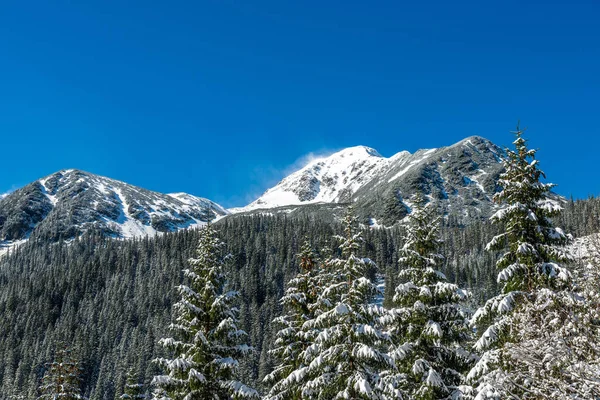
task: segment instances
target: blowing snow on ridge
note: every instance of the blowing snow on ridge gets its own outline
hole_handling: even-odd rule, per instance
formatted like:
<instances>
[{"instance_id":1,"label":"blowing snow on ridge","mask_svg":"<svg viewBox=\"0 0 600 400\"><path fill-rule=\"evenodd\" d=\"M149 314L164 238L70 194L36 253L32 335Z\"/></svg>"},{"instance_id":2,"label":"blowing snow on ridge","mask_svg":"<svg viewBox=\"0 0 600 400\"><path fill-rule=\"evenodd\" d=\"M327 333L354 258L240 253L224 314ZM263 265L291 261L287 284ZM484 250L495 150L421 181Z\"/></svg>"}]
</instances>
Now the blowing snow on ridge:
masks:
<instances>
[{"instance_id":1,"label":"blowing snow on ridge","mask_svg":"<svg viewBox=\"0 0 600 400\"><path fill-rule=\"evenodd\" d=\"M253 202L245 207L229 210L233 212L244 212L288 206L316 204L357 202L357 207L366 210L370 217L383 216L382 207L392 208L392 220L402 218L410 209L410 201L405 200L418 191L441 203L445 213L466 209L466 216L488 216L492 207L491 195L494 193L504 151L488 140L474 135L448 147L419 150L413 153L402 151L388 158L382 156L374 149L364 146L350 147L323 158L313 160L304 167L288 176Z\"/></svg>"},{"instance_id":2,"label":"blowing snow on ridge","mask_svg":"<svg viewBox=\"0 0 600 400\"><path fill-rule=\"evenodd\" d=\"M329 203L346 202L350 200L350 195L367 182L376 176L390 160L383 157L374 149L364 146L357 146L344 149L326 157L314 159L301 169L284 178L279 184L268 190L258 199L247 206L236 210L245 211L263 208L270 208L289 205L295 205L317 203Z\"/></svg>"}]
</instances>

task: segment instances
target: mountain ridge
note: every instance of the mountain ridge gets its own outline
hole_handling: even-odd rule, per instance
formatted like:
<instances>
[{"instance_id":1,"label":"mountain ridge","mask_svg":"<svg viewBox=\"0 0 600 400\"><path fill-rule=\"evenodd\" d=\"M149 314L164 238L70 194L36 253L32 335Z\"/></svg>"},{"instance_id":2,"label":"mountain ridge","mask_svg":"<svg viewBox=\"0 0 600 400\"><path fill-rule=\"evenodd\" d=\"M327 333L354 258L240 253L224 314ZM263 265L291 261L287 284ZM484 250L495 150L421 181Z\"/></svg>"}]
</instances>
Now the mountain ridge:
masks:
<instances>
[{"instance_id":1,"label":"mountain ridge","mask_svg":"<svg viewBox=\"0 0 600 400\"><path fill-rule=\"evenodd\" d=\"M230 209L231 213L276 212L281 208L283 212L290 213L290 207L335 203L355 203L357 209L365 209L362 216L386 220L387 225L392 224L403 218L410 210L410 197L418 190L439 203L445 215L459 212L463 205L467 211L466 218L489 216L493 207L491 195L498 189L496 183L502 168L502 160L505 155L504 150L482 136L471 136L451 145L438 148L417 150L413 153L401 151L389 157L383 157L376 150L366 146L354 146L311 161L305 166L287 176L257 199L245 207ZM377 209L376 202L383 203L386 210ZM388 218L383 211L392 211Z\"/></svg>"},{"instance_id":2,"label":"mountain ridge","mask_svg":"<svg viewBox=\"0 0 600 400\"><path fill-rule=\"evenodd\" d=\"M385 158L376 149L366 146L355 146L343 149L325 157L316 158L289 175L245 207L227 210L211 200L180 192L165 194L148 190L120 181L76 169L61 170L33 182L0 199L0 253L10 247L34 237L52 241L72 239L90 230L97 230L110 237L127 238L150 236L199 226L231 214L280 213L295 215L307 215L331 218L343 211L341 205L353 203L360 218L374 226L390 226L402 220L410 212L412 196L418 191L437 204L443 214L463 222L488 217L494 209L492 195L498 189L497 181L502 168L503 150L488 140L479 136L470 136L450 146L418 150L413 153L404 150Z\"/></svg>"},{"instance_id":3,"label":"mountain ridge","mask_svg":"<svg viewBox=\"0 0 600 400\"><path fill-rule=\"evenodd\" d=\"M0 200L0 251L33 237L45 238L52 241L72 239L90 230L99 230L105 235L117 238L128 238L149 236L202 225L229 214L223 207L209 200L184 193L164 194L135 186L124 182L75 169L66 169L54 173L37 180L9 194Z\"/></svg>"}]
</instances>

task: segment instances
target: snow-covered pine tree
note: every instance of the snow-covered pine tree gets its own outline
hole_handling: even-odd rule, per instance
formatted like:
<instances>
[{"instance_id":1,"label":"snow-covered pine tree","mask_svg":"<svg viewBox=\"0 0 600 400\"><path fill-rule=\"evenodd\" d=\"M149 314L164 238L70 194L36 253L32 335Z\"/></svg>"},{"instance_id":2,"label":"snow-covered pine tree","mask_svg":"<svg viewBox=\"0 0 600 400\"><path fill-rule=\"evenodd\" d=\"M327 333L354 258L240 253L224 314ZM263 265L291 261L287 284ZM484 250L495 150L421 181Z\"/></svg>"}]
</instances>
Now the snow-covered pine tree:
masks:
<instances>
[{"instance_id":1,"label":"snow-covered pine tree","mask_svg":"<svg viewBox=\"0 0 600 400\"><path fill-rule=\"evenodd\" d=\"M46 365L46 372L43 378L42 384L39 389L40 393L39 399L57 399L66 400L85 399L81 392L80 383L81 385L81 368L79 363L72 357L72 350L66 347L61 347L57 352L54 361Z\"/></svg>"},{"instance_id":2,"label":"snow-covered pine tree","mask_svg":"<svg viewBox=\"0 0 600 400\"><path fill-rule=\"evenodd\" d=\"M316 309L316 301L319 294L319 286L317 282L318 266L317 258L309 240L305 239L298 257L300 270L296 276L288 282L286 291L281 300L283 308L283 314L272 322L280 327L276 335L274 347L269 353L279 361L273 371L265 377L264 381L272 385L270 391L263 399L267 400L298 400L302 398L301 388L295 371L300 370L305 367L300 356L303 351L312 343L316 330L305 330L303 326L305 322L314 318Z\"/></svg>"},{"instance_id":3,"label":"snow-covered pine tree","mask_svg":"<svg viewBox=\"0 0 600 400\"><path fill-rule=\"evenodd\" d=\"M531 302L516 310L512 315L514 337L512 341L505 344L500 353L504 368L503 373L496 373L500 378L493 383L499 388L494 391L501 395L509 391L525 399L536 398L600 399L600 295L598 291L600 284L600 272L598 260L589 240L584 240L568 249L584 248L585 257L579 263L569 265L574 284L564 290L553 290L543 287Z\"/></svg>"},{"instance_id":4,"label":"snow-covered pine tree","mask_svg":"<svg viewBox=\"0 0 600 400\"><path fill-rule=\"evenodd\" d=\"M120 397L120 399L132 400L139 399L143 399L147 396L144 395L144 385L140 383L138 377L133 368L130 368L127 373L126 384L125 383L124 393Z\"/></svg>"},{"instance_id":5,"label":"snow-covered pine tree","mask_svg":"<svg viewBox=\"0 0 600 400\"><path fill-rule=\"evenodd\" d=\"M539 168L535 150L528 149L522 131L517 127L514 151L507 149L508 158L504 161L505 171L500 178L501 191L494 196L494 200L505 205L491 217L492 222L503 225L506 229L486 246L489 251L506 250L497 262L499 283L503 284L502 293L486 302L474 315L471 322L481 335L474 348L484 354L469 373L468 380L475 385L474 393L477 399L503 399L508 398L533 399L550 397L571 398L592 398L578 396L577 391L586 392L585 382L566 382L562 369L576 368L567 364L574 359L565 355L569 352L569 334L579 335L577 325L581 316L577 309L581 307L583 299L575 293L571 273L561 264L573 260L563 247L571 238L559 228L553 227L551 219L559 214L562 208L559 202L551 194L553 184L540 182L544 174ZM566 397L561 397L559 386L579 387ZM564 331L560 326L565 326L570 333Z\"/></svg>"},{"instance_id":6,"label":"snow-covered pine tree","mask_svg":"<svg viewBox=\"0 0 600 400\"><path fill-rule=\"evenodd\" d=\"M196 257L189 260L190 268L183 271L189 282L188 286L182 283L177 289L182 298L174 305L174 321L169 328L176 333L176 337L164 338L159 342L174 354L174 358L170 359L161 358L156 360L166 370L168 374L154 377L153 384L165 390L170 399L223 400L227 399L258 398L258 392L235 379L239 359L252 349L247 345L239 342L246 334L237 327L238 311L233 302L238 296L238 292L226 290L226 279L224 272L223 242L218 238L216 232L209 224L200 230Z\"/></svg>"},{"instance_id":7,"label":"snow-covered pine tree","mask_svg":"<svg viewBox=\"0 0 600 400\"><path fill-rule=\"evenodd\" d=\"M168 396L166 391L163 389L159 387L155 387L152 391L151 398L153 400L171 400Z\"/></svg>"},{"instance_id":8,"label":"snow-covered pine tree","mask_svg":"<svg viewBox=\"0 0 600 400\"><path fill-rule=\"evenodd\" d=\"M468 316L460 303L467 298L468 292L447 281L445 275L438 269L444 258L439 252L441 242L439 238L439 227L440 219L431 203L427 203L421 194L416 194L406 233L406 241L400 252L399 262L401 267L393 300L395 307L391 310L393 315L390 332L396 345L389 354L395 361L398 371L393 384L410 399L454 399L460 393L459 386L462 380L462 374L468 368L470 356L463 346L469 337Z\"/></svg>"},{"instance_id":9,"label":"snow-covered pine tree","mask_svg":"<svg viewBox=\"0 0 600 400\"><path fill-rule=\"evenodd\" d=\"M351 399L383 399L380 371L393 368L393 362L382 349L382 345L389 342L389 337L380 329L378 319L386 312L381 306L371 303L378 290L366 275L368 267L373 265L373 261L357 256L362 238L361 234L357 229L357 220L350 209L344 220L345 234L340 245L341 257L328 260L325 266L320 272L320 280L329 284L323 287L318 300L325 308L312 320L305 322L304 329L316 329L320 332L315 338L313 344L304 351L302 357L307 367L298 371L296 375L302 384L302 399Z\"/></svg>"}]
</instances>

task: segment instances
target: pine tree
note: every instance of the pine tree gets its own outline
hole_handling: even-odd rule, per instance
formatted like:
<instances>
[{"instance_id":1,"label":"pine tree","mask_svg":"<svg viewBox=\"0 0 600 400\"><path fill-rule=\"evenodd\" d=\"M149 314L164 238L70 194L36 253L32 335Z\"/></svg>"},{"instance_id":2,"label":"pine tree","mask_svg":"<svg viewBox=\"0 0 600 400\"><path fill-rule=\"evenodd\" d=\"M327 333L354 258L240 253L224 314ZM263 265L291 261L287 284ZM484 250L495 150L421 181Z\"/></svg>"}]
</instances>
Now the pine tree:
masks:
<instances>
[{"instance_id":1,"label":"pine tree","mask_svg":"<svg viewBox=\"0 0 600 400\"><path fill-rule=\"evenodd\" d=\"M238 292L226 290L226 279L224 273L223 243L218 238L211 225L201 228L196 258L189 259L190 268L183 271L190 285L181 284L178 289L181 298L174 306L175 321L169 328L176 333L177 338L164 338L159 341L164 347L174 353L174 358L170 359L160 358L155 361L167 370L167 375L156 376L153 380L153 384L165 390L169 397L174 400L185 399L207 399L216 400L248 398L258 398L257 392L234 378L239 365L238 358L248 353L251 349L247 344L240 344L240 339L247 334L237 327L238 311L233 305L233 301L238 297Z\"/></svg>"},{"instance_id":2,"label":"pine tree","mask_svg":"<svg viewBox=\"0 0 600 400\"><path fill-rule=\"evenodd\" d=\"M127 376L124 393L120 397L120 399L134 400L137 399L143 399L147 396L144 395L144 385L140 383L136 374L133 368L130 368L128 371Z\"/></svg>"},{"instance_id":3,"label":"pine tree","mask_svg":"<svg viewBox=\"0 0 600 400\"><path fill-rule=\"evenodd\" d=\"M431 203L427 204L419 193L415 198L406 233L406 242L401 250L399 262L402 268L398 277L399 283L395 290L393 316L391 330L392 336L398 344L390 353L398 368L395 386L410 399L452 399L459 394L459 385L470 358L468 352L464 350L463 345L468 338L468 320L464 309L459 303L467 299L467 293L456 285L448 282L444 274L438 269L445 258L438 252L442 244L439 238L440 216L436 216Z\"/></svg>"},{"instance_id":4,"label":"pine tree","mask_svg":"<svg viewBox=\"0 0 600 400\"><path fill-rule=\"evenodd\" d=\"M159 387L153 388L151 400L171 400L168 396L166 391L163 389Z\"/></svg>"},{"instance_id":5,"label":"pine tree","mask_svg":"<svg viewBox=\"0 0 600 400\"><path fill-rule=\"evenodd\" d=\"M476 312L471 321L481 335L474 347L484 354L468 375L480 398L504 398L517 396L524 399L558 395L558 389L549 387L545 384L552 380L559 385L563 378L559 372L565 366L558 347L567 342L571 334L580 335L574 331L558 333L560 325L577 326L577 309L582 306L581 299L574 291L572 275L561 263L572 261L572 257L562 247L570 241L570 237L559 228L553 227L551 218L558 216L562 208L559 202L551 192L553 184L540 182L544 176L535 158L536 150L528 149L522 131L517 127L514 151L507 149L508 158L504 161L505 171L500 178L501 191L494 196L495 201L504 206L492 216L492 222L504 226L505 231L494 237L486 249L490 251L506 250L496 263L499 270L497 281L503 285L501 294L489 300Z\"/></svg>"},{"instance_id":6,"label":"pine tree","mask_svg":"<svg viewBox=\"0 0 600 400\"><path fill-rule=\"evenodd\" d=\"M319 301L324 307L313 320L306 321L304 328L319 330L312 345L308 347L302 356L307 367L297 371L297 378L302 384L302 396L307 399L381 399L383 394L380 371L393 368L393 362L382 349L382 345L389 342L389 337L380 329L378 320L386 311L380 306L371 303L377 292L375 285L366 277L367 268L374 265L371 260L357 255L362 239L361 233L356 229L357 222L351 210L344 219L345 235L340 246L341 257L328 260L320 275L323 282L327 282L319 296Z\"/></svg>"},{"instance_id":7,"label":"pine tree","mask_svg":"<svg viewBox=\"0 0 600 400\"><path fill-rule=\"evenodd\" d=\"M66 400L79 399L86 399L81 393L80 383L81 369L79 364L72 356L72 352L69 348L63 347L57 351L54 361L50 363L46 364L46 372L44 375L42 384L39 389L41 394L37 399L62 399Z\"/></svg>"},{"instance_id":8,"label":"pine tree","mask_svg":"<svg viewBox=\"0 0 600 400\"><path fill-rule=\"evenodd\" d=\"M319 292L319 287L317 279L318 267L318 262L309 240L306 239L298 255L300 272L288 284L287 290L281 300L284 310L283 314L272 322L280 327L273 348L270 352L279 362L272 372L266 376L264 381L272 385L270 391L263 399L268 400L298 400L302 398L301 389L295 371L300 370L305 367L300 356L312 342L316 330L305 330L303 326L305 322L314 318L316 309L316 302Z\"/></svg>"}]
</instances>

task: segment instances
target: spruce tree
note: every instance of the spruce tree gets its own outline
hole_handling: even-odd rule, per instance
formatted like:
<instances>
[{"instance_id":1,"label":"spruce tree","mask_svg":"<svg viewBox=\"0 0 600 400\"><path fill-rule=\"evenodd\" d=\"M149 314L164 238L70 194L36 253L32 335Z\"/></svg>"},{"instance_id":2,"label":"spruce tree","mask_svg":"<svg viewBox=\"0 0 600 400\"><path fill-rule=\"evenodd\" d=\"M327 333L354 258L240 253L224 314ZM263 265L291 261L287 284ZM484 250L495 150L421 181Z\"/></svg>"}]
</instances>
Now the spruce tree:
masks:
<instances>
[{"instance_id":1,"label":"spruce tree","mask_svg":"<svg viewBox=\"0 0 600 400\"><path fill-rule=\"evenodd\" d=\"M239 363L237 359L252 350L248 345L240 343L240 339L247 334L238 328L238 310L233 304L239 294L235 291L226 290L226 279L224 273L223 243L217 236L212 226L208 225L201 229L196 258L189 259L190 268L184 270L184 274L190 284L177 286L181 297L174 307L174 322L169 326L177 337L163 338L158 342L174 354L174 358L170 359L161 358L156 360L166 370L168 374L154 377L153 384L165 390L169 398L176 400L184 399L189 400L220 400L258 397L258 392L235 379Z\"/></svg>"},{"instance_id":2,"label":"spruce tree","mask_svg":"<svg viewBox=\"0 0 600 400\"><path fill-rule=\"evenodd\" d=\"M171 400L168 396L166 391L163 389L159 387L155 387L152 391L151 398L153 400Z\"/></svg>"},{"instance_id":3,"label":"spruce tree","mask_svg":"<svg viewBox=\"0 0 600 400\"><path fill-rule=\"evenodd\" d=\"M120 399L134 400L137 399L145 399L144 390L144 385L140 383L136 373L133 368L130 368L127 373L126 382L124 392L120 397Z\"/></svg>"},{"instance_id":4,"label":"spruce tree","mask_svg":"<svg viewBox=\"0 0 600 400\"><path fill-rule=\"evenodd\" d=\"M380 371L393 368L393 362L382 349L383 345L389 342L389 337L380 329L379 318L386 313L380 305L371 304L377 292L375 285L366 276L367 268L375 264L369 259L358 256L362 235L357 229L357 220L350 210L344 220L345 235L339 238L343 242L339 247L342 257L329 259L319 275L322 281L327 282L319 296L319 302L324 307L313 320L306 321L303 328L319 330L312 345L308 347L302 356L307 367L299 371L296 376L302 384L302 397L308 399L381 399L383 395Z\"/></svg>"},{"instance_id":5,"label":"spruce tree","mask_svg":"<svg viewBox=\"0 0 600 400\"><path fill-rule=\"evenodd\" d=\"M73 358L71 349L64 347L58 350L53 362L46 364L46 371L43 378L42 384L39 389L40 393L39 399L63 399L65 400L86 399L81 393L80 383L81 385L81 369L79 363Z\"/></svg>"},{"instance_id":6,"label":"spruce tree","mask_svg":"<svg viewBox=\"0 0 600 400\"><path fill-rule=\"evenodd\" d=\"M492 222L504 226L504 231L493 238L486 248L490 251L505 250L496 265L499 270L497 281L503 285L501 294L489 300L476 312L471 321L481 335L474 347L483 354L467 377L476 387L474 393L481 397L498 399L517 396L524 399L557 396L560 392L540 384L546 374L559 385L563 378L557 374L565 364L550 362L552 358L561 359L560 352L555 345L567 342L571 333L563 332L557 335L561 325L574 327L578 324L576 308L580 308L582 299L574 291L572 275L561 263L570 262L572 258L563 247L572 238L560 229L553 226L551 218L558 216L562 209L560 202L551 192L554 185L540 181L545 177L535 158L536 150L528 149L522 130L517 127L514 151L507 149L507 158L504 163L505 171L498 182L503 189L493 197L496 202L502 204L502 208L491 217Z\"/></svg>"},{"instance_id":7,"label":"spruce tree","mask_svg":"<svg viewBox=\"0 0 600 400\"><path fill-rule=\"evenodd\" d=\"M298 255L300 272L289 281L286 292L280 301L284 309L283 314L272 322L280 327L277 333L274 347L269 353L277 359L278 363L272 372L265 377L264 381L272 385L270 391L263 399L267 400L298 400L302 398L301 389L295 371L300 370L305 367L300 356L312 342L315 330L305 330L303 326L305 322L314 318L316 309L316 302L319 292L319 286L317 282L318 264L317 258L308 239L306 239Z\"/></svg>"},{"instance_id":8,"label":"spruce tree","mask_svg":"<svg viewBox=\"0 0 600 400\"><path fill-rule=\"evenodd\" d=\"M393 338L397 345L390 353L398 368L395 385L400 392L405 394L408 399L428 400L439 399L453 399L460 393L459 386L470 358L468 352L464 350L463 345L468 338L468 320L464 308L459 304L467 298L467 293L456 285L448 282L444 274L439 270L444 258L439 252L441 245L439 238L439 227L440 219L431 203L426 203L422 195L417 193L406 231L406 241L400 252L400 271L394 297L393 322L390 330Z\"/></svg>"}]
</instances>

